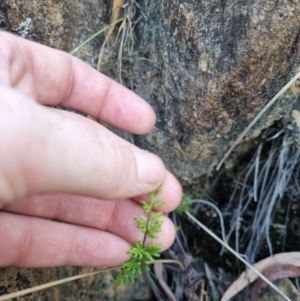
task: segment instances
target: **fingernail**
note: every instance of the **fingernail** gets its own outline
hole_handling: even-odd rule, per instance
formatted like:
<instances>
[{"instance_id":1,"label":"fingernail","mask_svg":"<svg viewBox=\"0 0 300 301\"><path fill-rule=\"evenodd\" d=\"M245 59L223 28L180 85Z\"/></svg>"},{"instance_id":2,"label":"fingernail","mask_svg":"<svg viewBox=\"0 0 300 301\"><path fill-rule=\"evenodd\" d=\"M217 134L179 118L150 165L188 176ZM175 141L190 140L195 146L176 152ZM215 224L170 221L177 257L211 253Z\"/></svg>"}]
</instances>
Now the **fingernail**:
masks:
<instances>
[{"instance_id":1,"label":"fingernail","mask_svg":"<svg viewBox=\"0 0 300 301\"><path fill-rule=\"evenodd\" d=\"M149 153L145 151L141 151L133 150L133 153L136 163L137 172L140 183L141 184L153 185L157 185L161 183L163 181L166 172L165 167L161 159L157 156L153 154Z\"/></svg>"}]
</instances>

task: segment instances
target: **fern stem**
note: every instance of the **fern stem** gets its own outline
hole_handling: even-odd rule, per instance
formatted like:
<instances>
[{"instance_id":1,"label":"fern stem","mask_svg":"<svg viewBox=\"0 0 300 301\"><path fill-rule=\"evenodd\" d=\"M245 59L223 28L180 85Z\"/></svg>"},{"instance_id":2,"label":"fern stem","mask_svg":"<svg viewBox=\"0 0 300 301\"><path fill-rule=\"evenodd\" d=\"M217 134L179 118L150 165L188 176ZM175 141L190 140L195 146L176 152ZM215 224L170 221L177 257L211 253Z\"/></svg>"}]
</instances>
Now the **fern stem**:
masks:
<instances>
[{"instance_id":1,"label":"fern stem","mask_svg":"<svg viewBox=\"0 0 300 301\"><path fill-rule=\"evenodd\" d=\"M143 242L143 247L145 247L145 243L147 238L147 234L150 221L150 216L152 211L153 205L153 198L151 198L150 206L150 210L147 216L146 229L146 231L144 235Z\"/></svg>"}]
</instances>

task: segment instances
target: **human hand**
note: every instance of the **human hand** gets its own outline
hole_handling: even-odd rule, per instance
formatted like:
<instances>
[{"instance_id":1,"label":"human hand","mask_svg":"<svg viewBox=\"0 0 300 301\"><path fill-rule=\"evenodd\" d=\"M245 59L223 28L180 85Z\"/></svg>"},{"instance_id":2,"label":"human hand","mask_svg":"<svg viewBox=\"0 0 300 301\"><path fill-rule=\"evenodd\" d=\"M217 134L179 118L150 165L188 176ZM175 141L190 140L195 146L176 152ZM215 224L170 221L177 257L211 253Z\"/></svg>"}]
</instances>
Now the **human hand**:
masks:
<instances>
[{"instance_id":1,"label":"human hand","mask_svg":"<svg viewBox=\"0 0 300 301\"><path fill-rule=\"evenodd\" d=\"M58 105L83 112L121 129L136 134L145 134L153 128L155 121L155 115L150 105L130 91L68 54L19 38L0 31L0 202L2 206L0 213L0 266L40 267L70 265L103 267L118 265L130 258L127 252L135 242L142 239L142 235L133 217L143 217L144 213L138 201L163 183L163 192L159 196L167 202L158 209L165 213L175 209L181 200L181 187L173 175L165 170L163 163L157 156L142 150L118 137L96 122L77 114L53 108L48 106ZM171 245L175 236L174 226L167 216L163 216L163 228L156 243L161 243L164 250Z\"/></svg>"}]
</instances>

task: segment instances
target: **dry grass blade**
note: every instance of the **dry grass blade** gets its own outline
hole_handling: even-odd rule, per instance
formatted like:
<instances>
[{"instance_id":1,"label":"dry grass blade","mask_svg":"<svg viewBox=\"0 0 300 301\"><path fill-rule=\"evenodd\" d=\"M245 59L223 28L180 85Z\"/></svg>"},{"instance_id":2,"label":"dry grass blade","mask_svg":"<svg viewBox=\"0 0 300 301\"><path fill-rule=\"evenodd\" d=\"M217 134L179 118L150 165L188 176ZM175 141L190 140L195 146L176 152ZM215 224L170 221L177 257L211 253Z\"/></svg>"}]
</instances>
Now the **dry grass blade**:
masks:
<instances>
[{"instance_id":1,"label":"dry grass blade","mask_svg":"<svg viewBox=\"0 0 300 301\"><path fill-rule=\"evenodd\" d=\"M281 96L296 82L299 77L300 79L300 73L297 73L279 92L275 95L250 123L233 144L224 156L218 165L216 169L219 170L225 161L234 149L242 140L249 131L257 122L268 109L274 104L277 99Z\"/></svg>"},{"instance_id":2,"label":"dry grass blade","mask_svg":"<svg viewBox=\"0 0 300 301\"><path fill-rule=\"evenodd\" d=\"M0 296L0 301L5 301L9 300L13 298L17 298L28 294L42 290L59 285L65 283L84 278L102 273L103 273L121 268L123 266L119 266L115 267L111 267L83 274L65 278L60 280L53 281L45 284L40 285L30 288L26 289L16 292ZM175 260L171 260L165 259L167 260L158 260L155 262L160 263L165 263L176 264L180 266L182 270L184 270L184 266L183 265L180 261ZM148 264L153 264L153 262L148 262Z\"/></svg>"},{"instance_id":3,"label":"dry grass blade","mask_svg":"<svg viewBox=\"0 0 300 301\"><path fill-rule=\"evenodd\" d=\"M111 268L110 268L99 270L92 272L80 275L69 277L59 280L54 281L44 284L33 287L16 292L4 295L5 296L0 296L0 301L4 301L19 297L35 292L49 288L55 286L68 282L72 281L91 276L109 271L116 269L115 267Z\"/></svg>"},{"instance_id":4,"label":"dry grass blade","mask_svg":"<svg viewBox=\"0 0 300 301\"><path fill-rule=\"evenodd\" d=\"M176 237L174 242L171 248L165 252L166 256L181 261L185 269L182 271L173 267L167 266L165 268L167 272L169 282L168 284L177 300L186 300L186 288L192 286L201 278L205 276L204 271L198 271L194 268L192 264L193 258L189 251L189 244L186 237L185 233L182 228L182 224L177 213L173 212L170 217L174 224L177 229ZM158 289L152 284L153 289L156 293L157 300L161 300L162 294L157 293Z\"/></svg>"},{"instance_id":5,"label":"dry grass blade","mask_svg":"<svg viewBox=\"0 0 300 301\"><path fill-rule=\"evenodd\" d=\"M291 207L294 199L294 195L298 195L294 183L298 183L300 151L298 147L299 131L296 125L291 122L289 118L284 118L274 126L264 131L257 141L252 159L249 156L249 162L239 173L234 182L234 188L226 207L223 215L230 218L230 228L225 241L235 239L235 249L238 253L241 245L248 261L253 263L257 261L257 256L261 251L266 243L270 253L265 256L273 255L273 248L277 248L271 233L277 232L282 242L281 250L274 251L276 253L283 252L286 242L288 230L290 226ZM279 217L284 219L284 224L277 223ZM281 215L280 210L283 210Z\"/></svg>"},{"instance_id":6,"label":"dry grass blade","mask_svg":"<svg viewBox=\"0 0 300 301\"><path fill-rule=\"evenodd\" d=\"M162 263L162 264L164 263L175 264L179 265L182 271L185 271L185 268L181 261L170 259L162 259L160 260L156 260L155 264L156 263ZM152 262L148 264L153 264Z\"/></svg>"},{"instance_id":7,"label":"dry grass blade","mask_svg":"<svg viewBox=\"0 0 300 301\"><path fill-rule=\"evenodd\" d=\"M117 21L120 15L120 9L124 2L124 0L113 0L112 10L110 20L110 27L107 33L99 54L97 68L97 70L101 71L100 70L103 53L105 46L109 40L113 32L116 25L116 21Z\"/></svg>"},{"instance_id":8,"label":"dry grass blade","mask_svg":"<svg viewBox=\"0 0 300 301\"><path fill-rule=\"evenodd\" d=\"M123 18L121 18L119 19L113 23L103 28L97 32L95 33L82 43L71 51L69 53L72 55L76 53L79 50L85 45L91 41L99 35L109 29L113 26L115 26L115 25L123 20Z\"/></svg>"},{"instance_id":9,"label":"dry grass blade","mask_svg":"<svg viewBox=\"0 0 300 301\"><path fill-rule=\"evenodd\" d=\"M120 7L123 5L124 1L125 0L113 0L112 12L111 15L110 22L111 24L115 22L118 18L120 13ZM112 32L114 29L114 27L112 27L111 30Z\"/></svg>"},{"instance_id":10,"label":"dry grass blade","mask_svg":"<svg viewBox=\"0 0 300 301\"><path fill-rule=\"evenodd\" d=\"M229 251L233 254L251 270L262 279L271 287L282 296L285 300L289 301L293 301L289 298L283 293L271 282L260 272L253 266L247 262L244 258L241 257L239 253L238 253L233 249L225 242L223 241L209 229L188 212L186 212L186 215L194 222L200 227L217 241ZM227 301L230 299L226 298L225 300L224 295L221 301Z\"/></svg>"},{"instance_id":11,"label":"dry grass blade","mask_svg":"<svg viewBox=\"0 0 300 301\"><path fill-rule=\"evenodd\" d=\"M253 265L254 268L260 272L262 272L267 269L275 265L283 264L286 265L291 265L295 266L300 267L300 252L291 252L289 253L279 253L272 257L269 257L258 262ZM227 301L229 300L243 289L249 284L254 282L259 276L255 272L251 270L247 270L241 274L239 278L229 287L222 297L221 301Z\"/></svg>"},{"instance_id":12,"label":"dry grass blade","mask_svg":"<svg viewBox=\"0 0 300 301\"><path fill-rule=\"evenodd\" d=\"M166 294L169 298L169 299L173 301L177 301L176 297L175 296L166 282L164 278L163 271L163 267L162 263L155 263L154 266L154 271L158 281L160 285Z\"/></svg>"}]
</instances>

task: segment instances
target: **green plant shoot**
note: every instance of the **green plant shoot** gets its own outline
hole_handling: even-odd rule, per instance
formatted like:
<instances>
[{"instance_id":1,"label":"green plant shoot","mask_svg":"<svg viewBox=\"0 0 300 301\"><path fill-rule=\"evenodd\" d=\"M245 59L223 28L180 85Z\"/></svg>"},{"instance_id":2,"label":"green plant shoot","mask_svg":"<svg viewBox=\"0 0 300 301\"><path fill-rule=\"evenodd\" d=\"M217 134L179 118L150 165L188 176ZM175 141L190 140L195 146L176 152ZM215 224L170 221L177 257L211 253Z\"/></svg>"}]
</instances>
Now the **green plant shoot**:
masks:
<instances>
[{"instance_id":1,"label":"green plant shoot","mask_svg":"<svg viewBox=\"0 0 300 301\"><path fill-rule=\"evenodd\" d=\"M145 244L147 237L153 238L157 238L157 233L161 232L161 228L163 221L159 220L162 215L162 212L154 212L153 209L158 207L166 203L162 200L158 200L156 199L162 190L161 186L157 190L149 194L150 203L142 200L140 203L142 206L145 214L147 215L147 219L139 218L135 218L138 227L144 235L143 241L137 242L134 246L127 254L133 255L131 259L122 265L121 272L117 275L113 281L114 284L119 285L122 283L128 284L130 282L134 283L135 276L138 274L141 274L142 270L149 271L148 263L154 263L160 255L159 253L163 247L159 244L150 243L147 247Z\"/></svg>"},{"instance_id":2,"label":"green plant shoot","mask_svg":"<svg viewBox=\"0 0 300 301\"><path fill-rule=\"evenodd\" d=\"M192 203L192 199L187 195L184 194L181 202L179 206L177 207L176 212L177 213L180 215L185 213L188 212L190 207Z\"/></svg>"}]
</instances>

